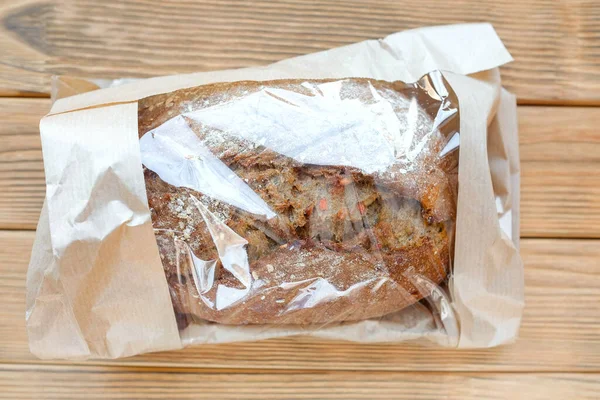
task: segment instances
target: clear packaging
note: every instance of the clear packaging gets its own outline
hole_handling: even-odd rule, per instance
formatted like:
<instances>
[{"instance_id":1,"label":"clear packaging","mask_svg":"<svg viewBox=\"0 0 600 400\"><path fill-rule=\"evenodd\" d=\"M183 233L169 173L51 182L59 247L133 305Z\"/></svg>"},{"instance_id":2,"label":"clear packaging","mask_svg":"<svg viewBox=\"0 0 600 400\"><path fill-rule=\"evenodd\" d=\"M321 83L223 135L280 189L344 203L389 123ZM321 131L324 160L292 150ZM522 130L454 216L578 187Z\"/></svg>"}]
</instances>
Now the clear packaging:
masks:
<instances>
[{"instance_id":1,"label":"clear packaging","mask_svg":"<svg viewBox=\"0 0 600 400\"><path fill-rule=\"evenodd\" d=\"M264 330L273 325L293 324L309 330L335 323L388 317L411 306L441 322L439 301L428 301L430 296L447 297L446 282L451 270L458 172L459 120L457 98L439 72L432 72L413 84L365 79L250 81L206 85L144 98L138 102L138 122L142 162L152 222L180 330L191 324L261 325Z\"/></svg>"}]
</instances>

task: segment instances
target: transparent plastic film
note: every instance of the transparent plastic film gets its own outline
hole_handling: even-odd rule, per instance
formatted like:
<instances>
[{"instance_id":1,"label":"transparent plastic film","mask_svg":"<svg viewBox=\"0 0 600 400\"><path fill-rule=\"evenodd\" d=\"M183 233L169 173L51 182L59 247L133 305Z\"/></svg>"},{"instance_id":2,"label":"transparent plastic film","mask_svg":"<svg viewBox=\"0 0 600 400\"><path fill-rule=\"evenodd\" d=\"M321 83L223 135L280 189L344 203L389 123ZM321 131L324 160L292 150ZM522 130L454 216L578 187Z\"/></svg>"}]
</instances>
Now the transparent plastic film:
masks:
<instances>
[{"instance_id":1,"label":"transparent plastic film","mask_svg":"<svg viewBox=\"0 0 600 400\"><path fill-rule=\"evenodd\" d=\"M193 324L212 324L298 327L308 331L332 324L386 318L405 312L427 313L446 335L458 337L458 323L452 310L447 285L451 275L458 178L459 118L457 97L439 72L431 72L413 84L365 79L247 81L211 84L144 98L138 102L139 135L146 190L155 234L180 331Z\"/></svg>"}]
</instances>

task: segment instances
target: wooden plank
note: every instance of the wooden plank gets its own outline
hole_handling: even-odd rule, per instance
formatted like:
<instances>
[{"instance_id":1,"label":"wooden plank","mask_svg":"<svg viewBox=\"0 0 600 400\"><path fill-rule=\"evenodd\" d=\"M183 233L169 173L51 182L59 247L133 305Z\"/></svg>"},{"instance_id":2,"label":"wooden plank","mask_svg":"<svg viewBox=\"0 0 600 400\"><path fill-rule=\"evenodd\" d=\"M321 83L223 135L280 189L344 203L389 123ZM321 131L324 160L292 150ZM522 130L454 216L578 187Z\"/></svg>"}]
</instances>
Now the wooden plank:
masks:
<instances>
[{"instance_id":1,"label":"wooden plank","mask_svg":"<svg viewBox=\"0 0 600 400\"><path fill-rule=\"evenodd\" d=\"M0 90L1 95L11 95L17 92L28 91L50 93L50 72L45 72L45 65L49 57L43 48L50 44L46 40L47 21L53 6L47 2L24 0L15 0L0 2L0 49L0 87L7 90ZM40 44L34 46L23 43L23 36L29 37L29 42Z\"/></svg>"},{"instance_id":2,"label":"wooden plank","mask_svg":"<svg viewBox=\"0 0 600 400\"><path fill-rule=\"evenodd\" d=\"M198 370L189 370L56 366L48 367L4 365L0 369L0 398L9 398L14 400L35 398L54 399L94 399L133 398L156 399L161 398L184 399L339 399L349 400L356 399L433 399L442 398L450 400L508 399L521 400L596 399L600 388L600 374L550 374L438 373L348 372L320 374L310 373L284 374L243 374L227 373L213 374Z\"/></svg>"},{"instance_id":3,"label":"wooden plank","mask_svg":"<svg viewBox=\"0 0 600 400\"><path fill-rule=\"evenodd\" d=\"M511 0L499 2L495 0L466 0L459 2L441 2L433 0L408 0L401 2L381 0L331 0L306 2L301 0L259 1L228 0L205 2L166 2L159 0L129 0L116 3L91 0L70 0L50 3L43 0L16 0L0 4L0 88L48 92L50 74L68 74L92 77L141 77L261 65L294 56L368 39L379 38L396 31L428 25L488 21L492 23L517 61L502 70L507 87L516 93L522 103L561 103L600 104L600 48L597 44L600 37L600 3L588 0Z\"/></svg>"},{"instance_id":4,"label":"wooden plank","mask_svg":"<svg viewBox=\"0 0 600 400\"><path fill-rule=\"evenodd\" d=\"M600 301L600 241L575 240L525 239L522 243L522 253L526 266L526 307L519 341L514 344L494 349L480 350L446 350L412 344L361 344L332 341L303 337L277 339L258 342L199 346L177 351L148 354L122 360L100 362L106 364L146 366L198 367L246 369L342 370L453 371L600 371L600 309L596 306ZM0 362L36 362L28 350L24 322L24 278L34 232L5 231L0 233L0 308Z\"/></svg>"},{"instance_id":5,"label":"wooden plank","mask_svg":"<svg viewBox=\"0 0 600 400\"><path fill-rule=\"evenodd\" d=\"M600 237L600 175L596 172L600 167L600 135L596 127L600 126L600 109L585 107L534 107L522 106L519 110L522 169L522 237ZM18 99L0 99L0 153L0 229L35 229L45 191L41 149L38 132L38 121L49 109L49 99Z\"/></svg>"},{"instance_id":6,"label":"wooden plank","mask_svg":"<svg viewBox=\"0 0 600 400\"><path fill-rule=\"evenodd\" d=\"M45 183L40 140L38 127L40 118L48 111L50 104L48 99L9 98L0 100L0 158L0 227L4 229L35 229L45 194Z\"/></svg>"},{"instance_id":7,"label":"wooden plank","mask_svg":"<svg viewBox=\"0 0 600 400\"><path fill-rule=\"evenodd\" d=\"M594 223L600 219L600 134L597 128L600 124L600 109L583 107L519 107L519 125L522 180L521 185L522 192L521 203L521 228L522 236L535 237L600 237L600 224Z\"/></svg>"}]
</instances>

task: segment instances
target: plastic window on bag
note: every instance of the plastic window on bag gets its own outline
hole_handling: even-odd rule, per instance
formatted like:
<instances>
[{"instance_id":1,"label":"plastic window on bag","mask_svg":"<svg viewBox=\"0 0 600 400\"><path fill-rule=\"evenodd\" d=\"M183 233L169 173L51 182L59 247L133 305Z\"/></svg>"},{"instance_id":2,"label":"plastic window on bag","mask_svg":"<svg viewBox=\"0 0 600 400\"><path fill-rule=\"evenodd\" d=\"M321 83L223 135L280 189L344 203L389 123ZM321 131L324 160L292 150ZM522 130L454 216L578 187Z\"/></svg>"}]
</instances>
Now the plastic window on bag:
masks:
<instances>
[{"instance_id":1,"label":"plastic window on bag","mask_svg":"<svg viewBox=\"0 0 600 400\"><path fill-rule=\"evenodd\" d=\"M364 79L252 81L212 84L144 98L138 102L139 134L146 189L156 238L180 331L191 325L215 324L271 326L296 326L306 330L333 324L372 319L392 318L408 308L432 315L435 321L452 320L451 309L447 306L447 283L451 274L458 171L459 119L457 98L439 72L432 72L413 84Z\"/></svg>"}]
</instances>

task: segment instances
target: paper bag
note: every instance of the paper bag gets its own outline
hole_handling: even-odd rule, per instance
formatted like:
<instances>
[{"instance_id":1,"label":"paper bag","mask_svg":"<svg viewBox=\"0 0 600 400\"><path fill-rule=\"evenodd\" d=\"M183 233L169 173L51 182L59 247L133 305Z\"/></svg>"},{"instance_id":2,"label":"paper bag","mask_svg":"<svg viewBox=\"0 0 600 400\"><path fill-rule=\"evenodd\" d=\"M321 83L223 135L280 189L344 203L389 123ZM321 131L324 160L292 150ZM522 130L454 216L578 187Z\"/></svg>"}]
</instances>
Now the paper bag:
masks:
<instances>
[{"instance_id":1,"label":"paper bag","mask_svg":"<svg viewBox=\"0 0 600 400\"><path fill-rule=\"evenodd\" d=\"M519 164L515 97L502 88L497 67L512 60L490 24L472 24L425 28L396 33L381 40L368 41L286 60L264 67L210 72L145 79L93 91L107 82L95 85L72 82L65 93L71 94L79 88L92 91L58 100L40 124L47 184L46 200L39 223L27 280L27 326L31 351L41 358L117 358L145 352L174 349L191 344L248 340L307 333L304 328L291 326L231 326L216 324L192 325L178 332L146 202L137 134L137 101L143 97L214 82L292 78L331 78L362 77L393 81L413 82L431 71L440 70L456 92L460 108L460 148L458 205L453 273L448 282L451 299L437 298L441 323L409 309L389 318L328 325L308 333L317 336L365 342L398 341L425 337L446 346L487 347L509 342L516 338L523 307L523 269L518 253L519 225Z\"/></svg>"}]
</instances>

